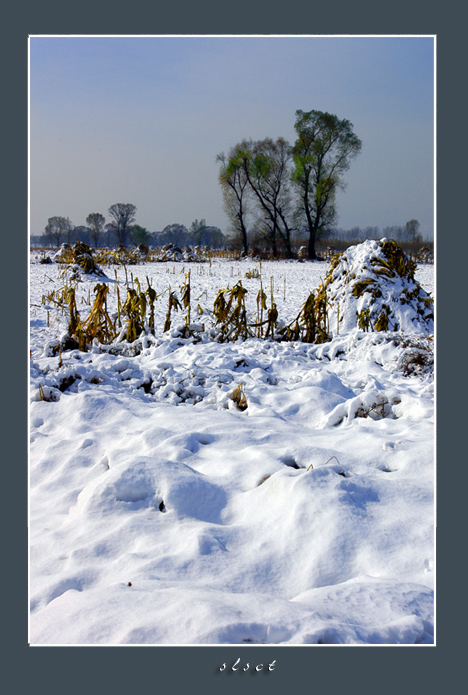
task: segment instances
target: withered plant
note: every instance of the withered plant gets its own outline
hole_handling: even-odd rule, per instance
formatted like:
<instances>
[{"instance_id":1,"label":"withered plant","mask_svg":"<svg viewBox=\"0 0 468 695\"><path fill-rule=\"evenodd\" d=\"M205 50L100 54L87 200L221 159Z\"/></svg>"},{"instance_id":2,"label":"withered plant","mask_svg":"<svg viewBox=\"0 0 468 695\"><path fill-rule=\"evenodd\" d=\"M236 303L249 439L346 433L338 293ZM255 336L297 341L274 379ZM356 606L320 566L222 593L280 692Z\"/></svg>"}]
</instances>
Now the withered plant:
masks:
<instances>
[{"instance_id":1,"label":"withered plant","mask_svg":"<svg viewBox=\"0 0 468 695\"><path fill-rule=\"evenodd\" d=\"M168 309L166 316L164 327L164 332L166 332L170 329L171 325L171 313L174 308L177 311L182 308L182 307L177 297L174 293L169 286L169 290Z\"/></svg>"},{"instance_id":2,"label":"withered plant","mask_svg":"<svg viewBox=\"0 0 468 695\"><path fill-rule=\"evenodd\" d=\"M244 411L248 408L248 402L243 388L243 384L241 382L237 388L231 393L230 397L231 399L239 410Z\"/></svg>"},{"instance_id":3,"label":"withered plant","mask_svg":"<svg viewBox=\"0 0 468 695\"><path fill-rule=\"evenodd\" d=\"M144 329L144 318L146 311L146 299L144 294L142 293L138 282L138 291L133 288L128 287L126 300L122 307L122 312L127 320L125 339L129 342L134 342L140 335Z\"/></svg>"},{"instance_id":4,"label":"withered plant","mask_svg":"<svg viewBox=\"0 0 468 695\"><path fill-rule=\"evenodd\" d=\"M107 310L107 295L109 291L109 286L105 283L99 283L93 288L96 296L89 315L83 323L81 327L81 332L84 339L88 344L96 338L101 344L107 344L113 341L116 336L116 329L115 324L110 317Z\"/></svg>"},{"instance_id":5,"label":"withered plant","mask_svg":"<svg viewBox=\"0 0 468 695\"><path fill-rule=\"evenodd\" d=\"M245 339L252 336L247 320L247 316L245 304L245 296L248 290L242 286L242 282L240 281L230 290L220 290L215 300L213 313L216 318L216 323L220 328L219 342L227 342L234 341L241 337ZM226 302L225 295L228 295Z\"/></svg>"}]
</instances>

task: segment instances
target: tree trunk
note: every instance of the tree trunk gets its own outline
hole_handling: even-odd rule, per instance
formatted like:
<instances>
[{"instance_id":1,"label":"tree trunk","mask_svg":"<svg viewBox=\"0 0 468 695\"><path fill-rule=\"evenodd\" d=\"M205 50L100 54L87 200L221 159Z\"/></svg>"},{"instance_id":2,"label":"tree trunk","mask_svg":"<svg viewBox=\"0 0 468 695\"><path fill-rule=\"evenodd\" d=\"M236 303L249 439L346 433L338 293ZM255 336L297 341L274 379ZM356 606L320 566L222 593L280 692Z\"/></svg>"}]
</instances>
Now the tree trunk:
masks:
<instances>
[{"instance_id":1,"label":"tree trunk","mask_svg":"<svg viewBox=\"0 0 468 695\"><path fill-rule=\"evenodd\" d=\"M273 229L272 234L271 240L272 242L272 254L274 259L276 260L277 258L277 244L276 233L276 229Z\"/></svg>"},{"instance_id":2,"label":"tree trunk","mask_svg":"<svg viewBox=\"0 0 468 695\"><path fill-rule=\"evenodd\" d=\"M243 224L242 227L242 234L243 248L245 255L248 255L248 248L247 233L245 228Z\"/></svg>"},{"instance_id":3,"label":"tree trunk","mask_svg":"<svg viewBox=\"0 0 468 695\"><path fill-rule=\"evenodd\" d=\"M247 230L244 223L244 212L241 199L240 202L240 209L238 215L238 219L240 224L242 240L243 248L245 256L248 254L248 247Z\"/></svg>"},{"instance_id":4,"label":"tree trunk","mask_svg":"<svg viewBox=\"0 0 468 695\"><path fill-rule=\"evenodd\" d=\"M308 224L309 229L309 233L308 250L309 260L317 260L315 249L316 236L317 230L317 220L312 220L308 204L307 196L305 196L305 206L306 216Z\"/></svg>"},{"instance_id":5,"label":"tree trunk","mask_svg":"<svg viewBox=\"0 0 468 695\"><path fill-rule=\"evenodd\" d=\"M317 260L316 252L315 251L316 231L313 226L309 229L309 233L308 250L309 260Z\"/></svg>"}]
</instances>

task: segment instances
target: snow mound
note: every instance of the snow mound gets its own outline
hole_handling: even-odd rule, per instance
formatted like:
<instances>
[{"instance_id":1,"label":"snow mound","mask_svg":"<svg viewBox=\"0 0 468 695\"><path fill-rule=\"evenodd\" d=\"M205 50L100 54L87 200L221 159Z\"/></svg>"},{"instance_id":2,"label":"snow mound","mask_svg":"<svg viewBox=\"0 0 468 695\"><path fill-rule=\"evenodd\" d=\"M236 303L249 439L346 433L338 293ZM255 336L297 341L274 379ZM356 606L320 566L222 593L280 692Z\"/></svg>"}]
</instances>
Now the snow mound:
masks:
<instances>
[{"instance_id":1,"label":"snow mound","mask_svg":"<svg viewBox=\"0 0 468 695\"><path fill-rule=\"evenodd\" d=\"M131 455L129 459L112 468L108 464L108 473L95 478L79 494L75 505L70 508L69 513L74 517L78 517L81 525L116 514L120 518L143 509L150 509L165 513L168 509L180 518L188 517L211 523L219 523L219 511L225 506L225 494L221 487L211 482L207 477L181 462L165 460L156 460L150 457L140 456L136 461Z\"/></svg>"},{"instance_id":2,"label":"snow mound","mask_svg":"<svg viewBox=\"0 0 468 695\"><path fill-rule=\"evenodd\" d=\"M434 640L432 618L434 592L424 587L408 583L396 583L373 577L361 577L330 587L323 587L290 600L275 596L235 594L197 586L189 587L180 582L172 586L163 580L144 580L130 586L123 582L115 582L105 587L99 586L92 574L74 573L56 586L46 607L32 614L33 631L39 644L56 644L58 623L62 629L60 636L63 644L87 644L91 635L94 644L230 645L235 644L313 645L318 644L405 644L432 644Z\"/></svg>"},{"instance_id":3,"label":"snow mound","mask_svg":"<svg viewBox=\"0 0 468 695\"><path fill-rule=\"evenodd\" d=\"M319 293L326 293L328 316L328 329L331 336L346 333L358 327L366 331L401 331L408 334L431 334L434 330L434 320L433 299L414 278L416 265L395 242L384 238L379 241L369 240L349 248L343 253L333 257L327 276L319 288Z\"/></svg>"}]
</instances>

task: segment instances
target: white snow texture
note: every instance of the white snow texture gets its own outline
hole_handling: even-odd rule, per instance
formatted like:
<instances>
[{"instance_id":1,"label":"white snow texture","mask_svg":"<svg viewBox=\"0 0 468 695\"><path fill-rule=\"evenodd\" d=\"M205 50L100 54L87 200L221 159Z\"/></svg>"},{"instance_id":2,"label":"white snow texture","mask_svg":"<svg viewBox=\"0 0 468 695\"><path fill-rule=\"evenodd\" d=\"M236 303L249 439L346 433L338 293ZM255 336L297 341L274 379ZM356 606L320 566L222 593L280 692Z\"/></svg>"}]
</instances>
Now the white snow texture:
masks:
<instances>
[{"instance_id":1,"label":"white snow texture","mask_svg":"<svg viewBox=\"0 0 468 695\"><path fill-rule=\"evenodd\" d=\"M30 455L29 521L30 525L30 640L32 644L101 645L220 645L224 644L327 645L434 644L434 385L431 364L431 318L414 321L417 304L398 303L397 330L364 332L356 327L356 312L365 308L365 294L330 318L331 340L320 345L257 339L220 344L204 333L200 339L181 337L177 320L170 331L162 333L167 297L157 301L156 336L146 335L132 352L124 342L116 351L96 344L88 351L53 349L67 329L67 316L43 296L61 284L59 264L41 265L33 252L30 267L31 336ZM212 307L217 290L242 280L253 315L260 279L244 277L255 262L213 260L211 264L144 263L131 269L141 282L147 276L160 295L169 284L175 289L191 268L192 294L203 307ZM264 286L273 280L280 319L291 320L306 297L327 276L328 263L261 263ZM370 253L362 244L341 260L333 273L364 264ZM403 279L394 277L381 300L395 306L405 288ZM433 267L423 266L415 271L426 299L433 290ZM241 412L230 396L241 382L249 405ZM83 277L76 294L85 299L98 280ZM115 302L115 282L109 279L109 303ZM125 274L118 267L118 284L124 294ZM208 325L207 313L196 318ZM88 307L77 301L81 313Z\"/></svg>"}]
</instances>

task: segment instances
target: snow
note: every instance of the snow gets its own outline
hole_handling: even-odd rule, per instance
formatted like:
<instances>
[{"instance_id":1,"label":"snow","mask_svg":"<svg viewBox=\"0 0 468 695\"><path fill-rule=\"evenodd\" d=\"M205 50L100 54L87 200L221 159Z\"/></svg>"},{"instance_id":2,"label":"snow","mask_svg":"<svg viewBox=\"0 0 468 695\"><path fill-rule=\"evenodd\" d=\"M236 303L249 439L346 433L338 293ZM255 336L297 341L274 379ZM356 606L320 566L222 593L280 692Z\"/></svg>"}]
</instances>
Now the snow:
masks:
<instances>
[{"instance_id":1,"label":"snow","mask_svg":"<svg viewBox=\"0 0 468 695\"><path fill-rule=\"evenodd\" d=\"M256 338L220 344L209 336L210 310L218 290L242 281L252 316L261 279L244 275L256 266L268 296L271 277L280 320L292 321L311 290L325 280L329 263L268 262L213 260L209 263L143 263L126 269L128 280L138 277L143 288L147 277L159 296L155 306L156 333L132 345L94 346L87 352L55 349L67 330L67 315L45 296L63 286L63 267L56 263L41 265L33 252L30 265L31 348L29 533L30 537L30 643L35 644L117 645L128 644L195 645L246 644L434 644L434 382L430 361L413 368L412 355L429 355L431 340L427 329L369 333L347 325L327 343L278 342ZM201 325L195 335L182 338L183 313L174 314L170 331L163 333L168 285L177 290L191 270L192 319ZM125 295L125 270L105 267L109 288L109 312L116 310L116 287ZM77 307L86 316L95 284L103 279L84 275L77 287ZM427 293L433 293L433 266L418 266L415 277ZM249 406L241 412L230 396L241 383ZM205 313L194 314L198 303Z\"/></svg>"},{"instance_id":2,"label":"snow","mask_svg":"<svg viewBox=\"0 0 468 695\"><path fill-rule=\"evenodd\" d=\"M326 284L327 298L330 305L329 312L329 331L334 335L352 330L356 325L356 316L365 310L369 311L369 317L375 326L378 317L388 310L388 330L402 330L405 334L426 333L433 332L433 304L427 292L412 278L412 265L408 258L397 270L392 262L392 251L402 253L395 244L385 239L379 241L369 240L349 248L330 269Z\"/></svg>"}]
</instances>

